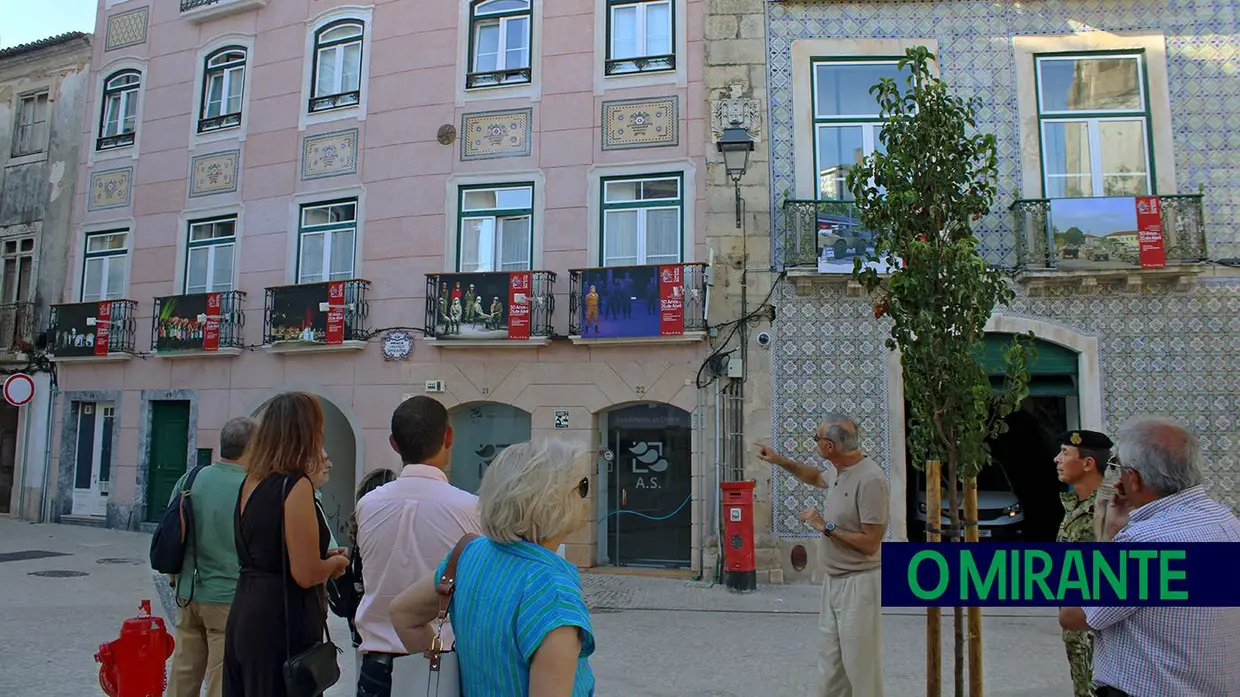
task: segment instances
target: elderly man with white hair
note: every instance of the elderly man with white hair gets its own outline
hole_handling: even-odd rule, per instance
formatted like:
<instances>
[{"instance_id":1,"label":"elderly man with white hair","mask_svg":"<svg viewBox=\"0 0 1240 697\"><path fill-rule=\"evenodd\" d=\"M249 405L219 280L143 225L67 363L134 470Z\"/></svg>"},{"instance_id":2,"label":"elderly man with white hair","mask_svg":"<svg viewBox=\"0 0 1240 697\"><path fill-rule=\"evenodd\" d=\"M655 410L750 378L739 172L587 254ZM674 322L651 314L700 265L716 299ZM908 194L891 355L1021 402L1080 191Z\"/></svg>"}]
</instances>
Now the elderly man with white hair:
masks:
<instances>
[{"instance_id":1,"label":"elderly man with white hair","mask_svg":"<svg viewBox=\"0 0 1240 697\"><path fill-rule=\"evenodd\" d=\"M1061 627L1071 630L1095 630L1094 679L1098 697L1240 697L1240 608L1208 607L1127 607L1061 608L1059 615ZM1114 543L1240 543L1240 521L1230 510L1208 498L1203 487L1198 439L1170 419L1142 418L1128 422L1119 430L1117 462L1121 474L1112 500Z\"/></svg>"}]
</instances>

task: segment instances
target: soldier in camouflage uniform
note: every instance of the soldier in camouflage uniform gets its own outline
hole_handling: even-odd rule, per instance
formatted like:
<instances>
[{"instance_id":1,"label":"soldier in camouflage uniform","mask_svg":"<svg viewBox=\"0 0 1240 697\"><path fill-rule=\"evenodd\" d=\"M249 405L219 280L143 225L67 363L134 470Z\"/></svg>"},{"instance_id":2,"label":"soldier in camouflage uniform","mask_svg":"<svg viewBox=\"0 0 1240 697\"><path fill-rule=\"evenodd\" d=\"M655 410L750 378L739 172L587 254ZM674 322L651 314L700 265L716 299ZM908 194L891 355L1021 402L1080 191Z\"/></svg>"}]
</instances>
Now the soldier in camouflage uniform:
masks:
<instances>
[{"instance_id":1,"label":"soldier in camouflage uniform","mask_svg":"<svg viewBox=\"0 0 1240 697\"><path fill-rule=\"evenodd\" d=\"M1097 498L1104 481L1103 471L1110 459L1111 440L1102 433L1077 429L1062 434L1059 441L1062 449L1055 459L1059 480L1073 488L1060 494L1066 512L1059 529L1057 542L1078 543L1098 542L1102 538L1098 530L1100 522L1096 509L1102 507L1105 513L1107 501ZM1075 631L1064 630L1063 635L1075 697L1090 697L1094 696L1092 663L1093 653L1093 633L1087 630Z\"/></svg>"}]
</instances>

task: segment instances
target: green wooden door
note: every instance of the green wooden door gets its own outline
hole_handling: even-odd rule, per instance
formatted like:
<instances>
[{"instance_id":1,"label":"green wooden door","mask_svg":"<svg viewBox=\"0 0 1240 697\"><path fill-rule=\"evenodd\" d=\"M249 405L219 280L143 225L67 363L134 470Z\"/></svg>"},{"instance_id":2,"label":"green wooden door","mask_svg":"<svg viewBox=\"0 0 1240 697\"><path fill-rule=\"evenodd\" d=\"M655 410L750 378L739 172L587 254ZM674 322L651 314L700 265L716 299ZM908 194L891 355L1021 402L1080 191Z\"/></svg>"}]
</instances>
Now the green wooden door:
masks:
<instances>
[{"instance_id":1,"label":"green wooden door","mask_svg":"<svg viewBox=\"0 0 1240 697\"><path fill-rule=\"evenodd\" d=\"M178 480L187 471L190 418L189 402L179 401L156 401L151 403L151 437L147 495L147 522L156 522L161 519Z\"/></svg>"}]
</instances>

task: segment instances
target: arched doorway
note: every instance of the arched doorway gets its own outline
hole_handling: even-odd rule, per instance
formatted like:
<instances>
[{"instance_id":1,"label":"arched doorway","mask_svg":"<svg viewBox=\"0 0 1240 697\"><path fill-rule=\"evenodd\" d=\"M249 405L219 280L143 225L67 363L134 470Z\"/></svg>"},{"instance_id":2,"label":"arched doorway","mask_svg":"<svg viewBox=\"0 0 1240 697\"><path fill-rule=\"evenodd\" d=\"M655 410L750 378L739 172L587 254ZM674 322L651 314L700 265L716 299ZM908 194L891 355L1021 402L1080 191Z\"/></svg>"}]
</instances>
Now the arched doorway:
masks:
<instances>
[{"instance_id":1,"label":"arched doorway","mask_svg":"<svg viewBox=\"0 0 1240 697\"><path fill-rule=\"evenodd\" d=\"M613 565L683 568L691 565L692 535L692 426L690 412L668 404L646 403L618 408L600 414L601 446L612 454L600 464L599 491L600 509L607 511L599 523L599 558Z\"/></svg>"},{"instance_id":2,"label":"arched doorway","mask_svg":"<svg viewBox=\"0 0 1240 697\"><path fill-rule=\"evenodd\" d=\"M451 423L454 433L451 463L448 473L450 482L455 486L472 493L476 493L487 468L497 455L509 445L528 441L531 437L531 414L516 407L505 404L487 402L466 405L455 410L451 416Z\"/></svg>"},{"instance_id":3,"label":"arched doorway","mask_svg":"<svg viewBox=\"0 0 1240 697\"><path fill-rule=\"evenodd\" d=\"M333 465L329 478L318 493L322 507L327 516L332 533L340 545L347 545L347 523L355 508L356 472L357 445L352 425L341 409L325 397L318 395L324 415L324 447ZM254 418L260 418L266 406L266 402L253 414Z\"/></svg>"}]
</instances>

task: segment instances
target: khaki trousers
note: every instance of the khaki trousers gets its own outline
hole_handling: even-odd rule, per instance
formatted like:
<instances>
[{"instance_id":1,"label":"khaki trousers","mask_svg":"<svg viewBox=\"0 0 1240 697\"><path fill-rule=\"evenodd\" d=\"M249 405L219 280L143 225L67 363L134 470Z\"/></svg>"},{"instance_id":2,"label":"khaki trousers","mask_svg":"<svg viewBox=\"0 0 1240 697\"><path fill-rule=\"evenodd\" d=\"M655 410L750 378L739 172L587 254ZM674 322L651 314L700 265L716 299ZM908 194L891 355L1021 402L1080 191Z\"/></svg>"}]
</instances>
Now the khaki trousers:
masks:
<instances>
[{"instance_id":1,"label":"khaki trousers","mask_svg":"<svg viewBox=\"0 0 1240 697\"><path fill-rule=\"evenodd\" d=\"M826 577L822 587L819 624L821 650L819 660L819 683L812 697L883 697L882 666L881 571L876 569L840 577Z\"/></svg>"},{"instance_id":2,"label":"khaki trousers","mask_svg":"<svg viewBox=\"0 0 1240 697\"><path fill-rule=\"evenodd\" d=\"M172 660L167 697L200 697L205 676L207 687L206 697L222 697L222 664L224 659L225 633L230 606L206 604L191 601L187 607L179 608L176 625L176 644Z\"/></svg>"}]
</instances>

